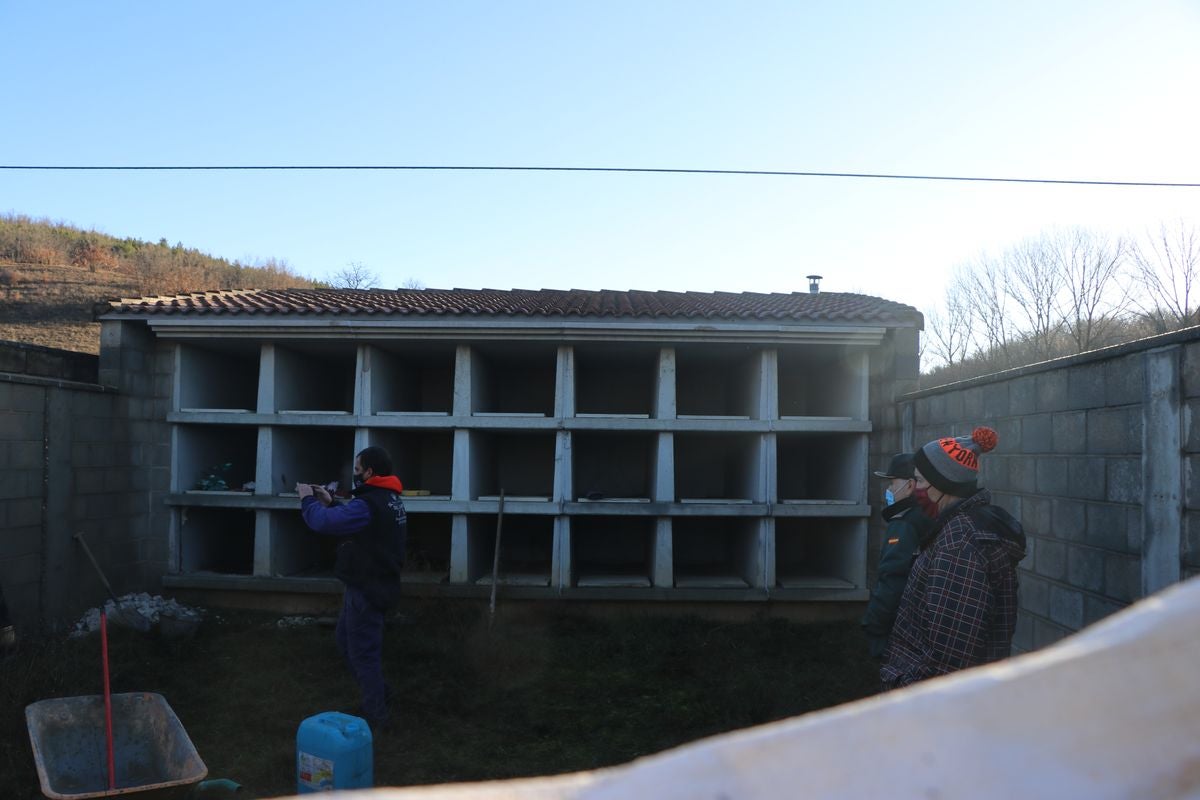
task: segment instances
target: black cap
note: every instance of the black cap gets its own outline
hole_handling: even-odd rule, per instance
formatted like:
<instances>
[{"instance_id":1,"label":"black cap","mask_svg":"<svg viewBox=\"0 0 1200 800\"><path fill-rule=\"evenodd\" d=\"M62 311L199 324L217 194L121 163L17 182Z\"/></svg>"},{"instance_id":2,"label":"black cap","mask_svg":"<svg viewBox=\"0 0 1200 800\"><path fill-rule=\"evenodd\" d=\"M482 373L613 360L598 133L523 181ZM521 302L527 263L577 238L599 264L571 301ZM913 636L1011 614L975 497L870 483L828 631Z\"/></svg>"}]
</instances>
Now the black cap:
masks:
<instances>
[{"instance_id":1,"label":"black cap","mask_svg":"<svg viewBox=\"0 0 1200 800\"><path fill-rule=\"evenodd\" d=\"M912 479L914 476L914 455L910 453L900 453L893 457L888 467L887 471L874 471L874 475L881 478L898 479Z\"/></svg>"}]
</instances>

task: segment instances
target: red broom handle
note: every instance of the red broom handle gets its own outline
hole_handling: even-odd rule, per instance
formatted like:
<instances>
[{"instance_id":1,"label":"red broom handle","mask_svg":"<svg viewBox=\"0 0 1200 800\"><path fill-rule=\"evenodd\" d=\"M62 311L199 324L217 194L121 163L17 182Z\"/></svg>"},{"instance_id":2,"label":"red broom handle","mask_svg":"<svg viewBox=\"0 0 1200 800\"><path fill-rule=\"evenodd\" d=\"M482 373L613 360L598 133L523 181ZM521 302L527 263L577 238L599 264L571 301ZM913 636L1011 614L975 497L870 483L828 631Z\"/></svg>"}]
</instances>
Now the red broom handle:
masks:
<instances>
[{"instance_id":1,"label":"red broom handle","mask_svg":"<svg viewBox=\"0 0 1200 800\"><path fill-rule=\"evenodd\" d=\"M108 789L115 789L115 768L110 687L106 614L102 611L100 617L100 625L102 649L103 679L107 754Z\"/></svg>"}]
</instances>

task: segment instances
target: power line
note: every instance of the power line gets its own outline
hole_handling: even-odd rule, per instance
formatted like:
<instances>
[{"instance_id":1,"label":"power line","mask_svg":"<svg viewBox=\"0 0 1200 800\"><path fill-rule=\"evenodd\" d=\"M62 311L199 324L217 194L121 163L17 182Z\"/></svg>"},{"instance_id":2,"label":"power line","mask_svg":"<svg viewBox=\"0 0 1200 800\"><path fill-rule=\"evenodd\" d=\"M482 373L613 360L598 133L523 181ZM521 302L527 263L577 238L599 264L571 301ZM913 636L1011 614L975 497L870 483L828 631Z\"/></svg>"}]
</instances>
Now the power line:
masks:
<instances>
[{"instance_id":1,"label":"power line","mask_svg":"<svg viewBox=\"0 0 1200 800\"><path fill-rule=\"evenodd\" d=\"M1002 177L836 172L769 170L642 168L624 167L486 166L446 165L189 165L179 166L156 165L148 166L103 165L0 165L0 170L49 171L486 171L686 174L747 176L806 177L969 182L1044 184L1126 187L1200 188L1200 182L1129 181Z\"/></svg>"}]
</instances>

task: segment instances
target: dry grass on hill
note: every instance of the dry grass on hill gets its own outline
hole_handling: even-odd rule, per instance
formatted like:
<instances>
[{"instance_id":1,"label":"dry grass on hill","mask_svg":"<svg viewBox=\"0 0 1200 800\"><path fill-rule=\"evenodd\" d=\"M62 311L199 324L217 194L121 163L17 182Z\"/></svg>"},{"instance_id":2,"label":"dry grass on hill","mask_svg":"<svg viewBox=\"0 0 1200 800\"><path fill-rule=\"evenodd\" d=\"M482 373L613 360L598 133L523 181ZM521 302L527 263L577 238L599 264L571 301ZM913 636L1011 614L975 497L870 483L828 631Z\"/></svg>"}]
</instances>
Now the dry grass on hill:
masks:
<instances>
[{"instance_id":1,"label":"dry grass on hill","mask_svg":"<svg viewBox=\"0 0 1200 800\"><path fill-rule=\"evenodd\" d=\"M94 354L99 353L100 325L92 320L93 305L101 300L138 294L136 283L130 275L113 271L91 271L83 267L18 264L0 266L0 340L22 342L61 349Z\"/></svg>"}]
</instances>

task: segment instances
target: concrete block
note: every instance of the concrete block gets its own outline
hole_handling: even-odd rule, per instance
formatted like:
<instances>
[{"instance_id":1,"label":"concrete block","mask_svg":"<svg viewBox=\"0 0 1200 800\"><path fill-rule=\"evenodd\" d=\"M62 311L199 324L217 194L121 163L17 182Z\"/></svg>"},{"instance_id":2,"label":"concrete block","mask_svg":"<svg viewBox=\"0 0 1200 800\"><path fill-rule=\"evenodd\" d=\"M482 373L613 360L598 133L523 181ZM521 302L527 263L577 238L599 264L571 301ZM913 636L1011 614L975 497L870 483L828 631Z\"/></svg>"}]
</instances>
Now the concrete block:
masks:
<instances>
[{"instance_id":1,"label":"concrete block","mask_svg":"<svg viewBox=\"0 0 1200 800\"><path fill-rule=\"evenodd\" d=\"M1050 588L1050 620L1072 631L1076 631L1083 627L1083 597L1080 591L1052 584Z\"/></svg>"},{"instance_id":2,"label":"concrete block","mask_svg":"<svg viewBox=\"0 0 1200 800\"><path fill-rule=\"evenodd\" d=\"M1090 595L1084 595L1084 625L1090 625L1126 607L1126 604L1103 598Z\"/></svg>"},{"instance_id":3,"label":"concrete block","mask_svg":"<svg viewBox=\"0 0 1200 800\"><path fill-rule=\"evenodd\" d=\"M1200 567L1200 513L1193 511L1186 511L1184 515L1183 539L1181 543L1181 554L1184 564L1189 566Z\"/></svg>"},{"instance_id":4,"label":"concrete block","mask_svg":"<svg viewBox=\"0 0 1200 800\"><path fill-rule=\"evenodd\" d=\"M1070 407L1075 409L1096 408L1106 406L1104 364L1101 362L1078 365L1068 369L1068 390L1070 397Z\"/></svg>"},{"instance_id":5,"label":"concrete block","mask_svg":"<svg viewBox=\"0 0 1200 800\"><path fill-rule=\"evenodd\" d=\"M1016 379L1010 382L1009 391L1009 413L1013 415L1027 415L1033 413L1037 407L1036 376L1028 375Z\"/></svg>"},{"instance_id":6,"label":"concrete block","mask_svg":"<svg viewBox=\"0 0 1200 800\"><path fill-rule=\"evenodd\" d=\"M40 526L42 518L42 498L38 497L30 497L18 498L7 501L7 523L10 527L17 528L28 526Z\"/></svg>"},{"instance_id":7,"label":"concrete block","mask_svg":"<svg viewBox=\"0 0 1200 800\"><path fill-rule=\"evenodd\" d=\"M1033 649L1033 625L1032 620L1027 614L1019 613L1017 618L1012 645L1014 654L1028 652Z\"/></svg>"},{"instance_id":8,"label":"concrete block","mask_svg":"<svg viewBox=\"0 0 1200 800\"><path fill-rule=\"evenodd\" d=\"M1012 456L1001 456L991 454L980 460L979 479L979 485L995 491L1006 491L1011 487L1008 468Z\"/></svg>"},{"instance_id":9,"label":"concrete block","mask_svg":"<svg viewBox=\"0 0 1200 800\"><path fill-rule=\"evenodd\" d=\"M31 434L41 436L42 426L41 413L6 411L0 411L0 441L27 440L31 438Z\"/></svg>"},{"instance_id":10,"label":"concrete block","mask_svg":"<svg viewBox=\"0 0 1200 800\"><path fill-rule=\"evenodd\" d=\"M1086 544L1116 553L1128 553L1128 508L1119 505L1096 503L1088 503L1086 507L1087 521Z\"/></svg>"},{"instance_id":11,"label":"concrete block","mask_svg":"<svg viewBox=\"0 0 1200 800\"><path fill-rule=\"evenodd\" d=\"M955 422L963 418L975 425L987 418L984 403L985 387L973 387L962 391L963 413L961 417L957 416L953 418ZM989 385L988 390L992 389Z\"/></svg>"},{"instance_id":12,"label":"concrete block","mask_svg":"<svg viewBox=\"0 0 1200 800\"><path fill-rule=\"evenodd\" d=\"M1035 571L1046 578L1056 580L1065 580L1067 576L1067 552L1065 544L1051 539L1040 539L1036 550Z\"/></svg>"},{"instance_id":13,"label":"concrete block","mask_svg":"<svg viewBox=\"0 0 1200 800\"><path fill-rule=\"evenodd\" d=\"M1105 392L1106 403L1111 406L1142 403L1144 394L1144 374L1143 357L1141 352L1104 362Z\"/></svg>"},{"instance_id":14,"label":"concrete block","mask_svg":"<svg viewBox=\"0 0 1200 800\"><path fill-rule=\"evenodd\" d=\"M1067 548L1067 580L1074 587L1099 594L1104 590L1105 569L1104 552L1090 548L1072 545Z\"/></svg>"},{"instance_id":15,"label":"concrete block","mask_svg":"<svg viewBox=\"0 0 1200 800\"><path fill-rule=\"evenodd\" d=\"M1009 383L1004 381L989 385L985 388L981 387L982 391L983 412L981 420L997 420L1010 414Z\"/></svg>"},{"instance_id":16,"label":"concrete block","mask_svg":"<svg viewBox=\"0 0 1200 800\"><path fill-rule=\"evenodd\" d=\"M1023 421L1017 417L1008 417L1006 418L991 418L990 426L998 433L998 449L1009 453L1030 452L1023 447L1022 430Z\"/></svg>"},{"instance_id":17,"label":"concrete block","mask_svg":"<svg viewBox=\"0 0 1200 800\"><path fill-rule=\"evenodd\" d=\"M1052 524L1051 531L1053 536L1064 541L1077 542L1082 542L1086 534L1086 519L1085 504L1080 501L1057 497L1051 499L1052 510L1051 515Z\"/></svg>"},{"instance_id":18,"label":"concrete block","mask_svg":"<svg viewBox=\"0 0 1200 800\"><path fill-rule=\"evenodd\" d=\"M1142 466L1140 458L1110 458L1107 463L1107 496L1110 501L1133 504L1142 502Z\"/></svg>"},{"instance_id":19,"label":"concrete block","mask_svg":"<svg viewBox=\"0 0 1200 800\"><path fill-rule=\"evenodd\" d=\"M0 562L13 558L39 552L41 545L41 526L34 525L25 527L7 527L0 532ZM0 587L5 585L0 581Z\"/></svg>"},{"instance_id":20,"label":"concrete block","mask_svg":"<svg viewBox=\"0 0 1200 800\"><path fill-rule=\"evenodd\" d=\"M966 415L964 393L961 391L949 392L945 394L945 419L950 421L957 420L962 420Z\"/></svg>"},{"instance_id":21,"label":"concrete block","mask_svg":"<svg viewBox=\"0 0 1200 800\"><path fill-rule=\"evenodd\" d=\"M1036 489L1037 494L1052 496L1067 496L1070 490L1068 466L1070 458L1059 456L1040 456L1035 459Z\"/></svg>"},{"instance_id":22,"label":"concrete block","mask_svg":"<svg viewBox=\"0 0 1200 800\"><path fill-rule=\"evenodd\" d=\"M1052 415L1052 448L1055 453L1074 454L1086 452L1087 444L1087 437L1086 411L1056 413Z\"/></svg>"},{"instance_id":23,"label":"concrete block","mask_svg":"<svg viewBox=\"0 0 1200 800\"><path fill-rule=\"evenodd\" d=\"M6 587L10 585L37 584L39 579L40 567L40 557L36 552L7 559L0 563L0 584Z\"/></svg>"},{"instance_id":24,"label":"concrete block","mask_svg":"<svg viewBox=\"0 0 1200 800\"><path fill-rule=\"evenodd\" d=\"M2 383L0 387L0 407L13 412L29 412L41 414L44 408L46 388L44 387L13 383Z\"/></svg>"},{"instance_id":25,"label":"concrete block","mask_svg":"<svg viewBox=\"0 0 1200 800\"><path fill-rule=\"evenodd\" d=\"M1046 617L1049 611L1049 590L1050 584L1045 580L1031 575L1027 570L1021 569L1019 573L1019 606L1032 615Z\"/></svg>"},{"instance_id":26,"label":"concrete block","mask_svg":"<svg viewBox=\"0 0 1200 800\"><path fill-rule=\"evenodd\" d=\"M1105 496L1105 484L1106 478L1104 466L1104 458L1097 456L1080 456L1069 459L1067 463L1067 497L1083 500L1103 500Z\"/></svg>"},{"instance_id":27,"label":"concrete block","mask_svg":"<svg viewBox=\"0 0 1200 800\"><path fill-rule=\"evenodd\" d=\"M1053 435L1052 416L1047 413L1028 415L1022 421L1019 444L1020 450L1023 454L1047 453L1053 451Z\"/></svg>"},{"instance_id":28,"label":"concrete block","mask_svg":"<svg viewBox=\"0 0 1200 800\"><path fill-rule=\"evenodd\" d=\"M77 468L73 474L76 495L103 493L105 474L109 471L101 468Z\"/></svg>"},{"instance_id":29,"label":"concrete block","mask_svg":"<svg viewBox=\"0 0 1200 800\"><path fill-rule=\"evenodd\" d=\"M1037 483L1036 459L1019 457L1008 460L1008 472L1009 486L1012 491L1023 494L1033 494L1038 492Z\"/></svg>"},{"instance_id":30,"label":"concrete block","mask_svg":"<svg viewBox=\"0 0 1200 800\"><path fill-rule=\"evenodd\" d=\"M1068 410L1072 408L1068 394L1068 384L1067 375L1064 370L1055 370L1048 372L1040 373L1036 376L1037 394L1037 410L1042 411L1059 411Z\"/></svg>"},{"instance_id":31,"label":"concrete block","mask_svg":"<svg viewBox=\"0 0 1200 800\"><path fill-rule=\"evenodd\" d=\"M1187 398L1200 397L1200 342L1195 341L1182 345L1181 366L1180 372L1182 387L1182 396Z\"/></svg>"},{"instance_id":32,"label":"concrete block","mask_svg":"<svg viewBox=\"0 0 1200 800\"><path fill-rule=\"evenodd\" d=\"M1049 621L1041 618L1035 618L1033 622L1034 626L1034 649L1041 649L1057 642L1064 638L1072 632Z\"/></svg>"},{"instance_id":33,"label":"concrete block","mask_svg":"<svg viewBox=\"0 0 1200 800\"><path fill-rule=\"evenodd\" d=\"M1143 422L1142 407L1131 407L1094 409L1087 412L1087 449L1090 454L1140 454L1142 450L1142 430Z\"/></svg>"},{"instance_id":34,"label":"concrete block","mask_svg":"<svg viewBox=\"0 0 1200 800\"><path fill-rule=\"evenodd\" d=\"M1143 550L1143 510L1141 506L1127 508L1127 548L1129 553L1140 554Z\"/></svg>"},{"instance_id":35,"label":"concrete block","mask_svg":"<svg viewBox=\"0 0 1200 800\"><path fill-rule=\"evenodd\" d=\"M27 469L41 471L46 457L43 442L39 441L17 441L6 443L5 447L0 450L8 450L4 459L7 467L18 469Z\"/></svg>"},{"instance_id":36,"label":"concrete block","mask_svg":"<svg viewBox=\"0 0 1200 800\"><path fill-rule=\"evenodd\" d=\"M1022 498L1017 495L1012 495L1004 493L993 493L991 502L995 505L1002 507L1019 520L1022 518Z\"/></svg>"},{"instance_id":37,"label":"concrete block","mask_svg":"<svg viewBox=\"0 0 1200 800\"><path fill-rule=\"evenodd\" d=\"M1193 454L1200 453L1200 399L1192 398L1183 401L1181 409L1181 429L1180 434L1185 453Z\"/></svg>"},{"instance_id":38,"label":"concrete block","mask_svg":"<svg viewBox=\"0 0 1200 800\"><path fill-rule=\"evenodd\" d=\"M1131 602L1141 598L1141 583L1140 560L1131 556L1114 554L1105 554L1105 589L1104 594L1110 599L1120 602Z\"/></svg>"},{"instance_id":39,"label":"concrete block","mask_svg":"<svg viewBox=\"0 0 1200 800\"><path fill-rule=\"evenodd\" d=\"M1047 497L1023 496L1021 500L1021 515L1020 519L1027 532L1035 536L1046 537L1056 536L1053 530L1052 515L1052 499Z\"/></svg>"}]
</instances>

